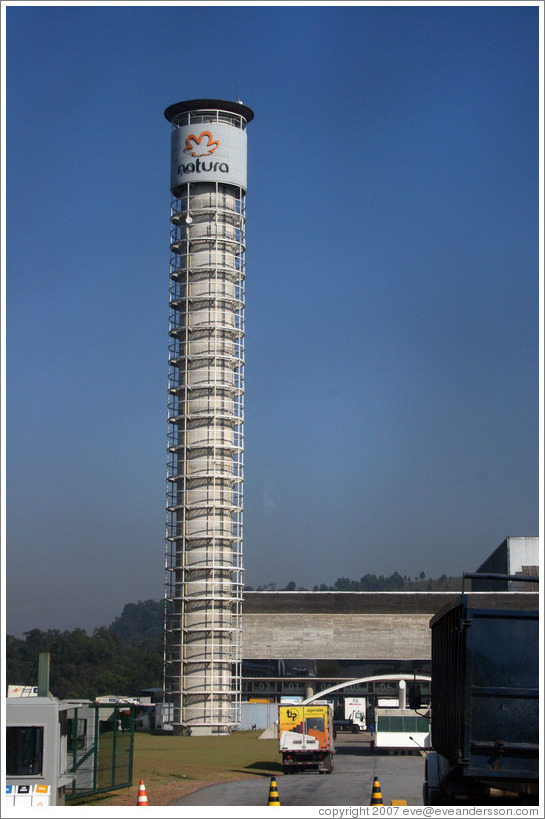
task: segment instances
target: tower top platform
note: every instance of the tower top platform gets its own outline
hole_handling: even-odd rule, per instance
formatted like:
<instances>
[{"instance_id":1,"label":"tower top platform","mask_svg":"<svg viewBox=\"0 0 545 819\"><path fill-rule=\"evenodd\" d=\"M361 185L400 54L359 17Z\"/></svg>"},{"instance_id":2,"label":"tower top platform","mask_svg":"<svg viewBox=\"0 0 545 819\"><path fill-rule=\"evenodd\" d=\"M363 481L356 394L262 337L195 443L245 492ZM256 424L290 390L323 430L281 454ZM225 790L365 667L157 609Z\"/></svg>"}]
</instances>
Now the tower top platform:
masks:
<instances>
[{"instance_id":1,"label":"tower top platform","mask_svg":"<svg viewBox=\"0 0 545 819\"><path fill-rule=\"evenodd\" d=\"M181 101L166 108L164 114L167 120L172 122L175 117L182 113L197 110L222 110L237 114L241 116L249 123L254 117L254 113L251 108L242 104L243 103L214 99L197 99L195 100Z\"/></svg>"}]
</instances>

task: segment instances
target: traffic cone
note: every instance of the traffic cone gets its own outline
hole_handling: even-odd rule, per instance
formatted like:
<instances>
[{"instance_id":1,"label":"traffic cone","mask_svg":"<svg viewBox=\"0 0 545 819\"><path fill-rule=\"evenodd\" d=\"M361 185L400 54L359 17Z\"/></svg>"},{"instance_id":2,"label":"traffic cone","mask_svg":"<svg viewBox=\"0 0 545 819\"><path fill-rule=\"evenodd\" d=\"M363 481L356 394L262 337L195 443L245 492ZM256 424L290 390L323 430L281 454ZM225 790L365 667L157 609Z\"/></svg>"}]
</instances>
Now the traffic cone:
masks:
<instances>
[{"instance_id":1,"label":"traffic cone","mask_svg":"<svg viewBox=\"0 0 545 819\"><path fill-rule=\"evenodd\" d=\"M274 777L272 777L270 783L269 795L268 802L268 806L280 806L279 796L276 781Z\"/></svg>"},{"instance_id":2,"label":"traffic cone","mask_svg":"<svg viewBox=\"0 0 545 819\"><path fill-rule=\"evenodd\" d=\"M373 782L372 795L370 805L384 805L383 800L381 792L381 787L379 781L377 777L375 777Z\"/></svg>"},{"instance_id":3,"label":"traffic cone","mask_svg":"<svg viewBox=\"0 0 545 819\"><path fill-rule=\"evenodd\" d=\"M139 787L139 791L138 795L137 806L149 806L145 785L143 780L140 780Z\"/></svg>"}]
</instances>

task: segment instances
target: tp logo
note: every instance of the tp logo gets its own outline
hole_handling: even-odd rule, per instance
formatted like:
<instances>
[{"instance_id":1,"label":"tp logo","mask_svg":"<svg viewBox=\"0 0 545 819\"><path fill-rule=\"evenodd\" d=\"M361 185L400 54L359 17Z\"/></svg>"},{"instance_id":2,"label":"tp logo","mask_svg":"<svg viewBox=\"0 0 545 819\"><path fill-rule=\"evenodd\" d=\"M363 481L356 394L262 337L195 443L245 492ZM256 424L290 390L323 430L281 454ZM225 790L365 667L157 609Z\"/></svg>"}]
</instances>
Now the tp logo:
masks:
<instances>
[{"instance_id":1,"label":"tp logo","mask_svg":"<svg viewBox=\"0 0 545 819\"><path fill-rule=\"evenodd\" d=\"M195 157L199 157L211 155L219 146L219 141L213 139L211 132L207 131L203 131L198 137L193 134L187 135L184 151L185 153Z\"/></svg>"},{"instance_id":2,"label":"tp logo","mask_svg":"<svg viewBox=\"0 0 545 819\"><path fill-rule=\"evenodd\" d=\"M299 715L297 710L293 709L287 709L286 714L288 718L289 719L293 722L297 719Z\"/></svg>"}]
</instances>

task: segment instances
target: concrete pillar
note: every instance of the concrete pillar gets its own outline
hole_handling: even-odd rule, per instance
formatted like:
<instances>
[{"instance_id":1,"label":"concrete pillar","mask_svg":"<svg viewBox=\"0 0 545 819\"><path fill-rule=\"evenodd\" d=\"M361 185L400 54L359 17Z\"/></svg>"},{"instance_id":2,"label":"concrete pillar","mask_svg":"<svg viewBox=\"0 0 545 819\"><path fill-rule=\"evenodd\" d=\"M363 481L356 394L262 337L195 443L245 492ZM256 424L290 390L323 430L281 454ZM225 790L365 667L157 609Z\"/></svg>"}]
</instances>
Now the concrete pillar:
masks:
<instances>
[{"instance_id":1,"label":"concrete pillar","mask_svg":"<svg viewBox=\"0 0 545 819\"><path fill-rule=\"evenodd\" d=\"M49 695L50 673L50 652L39 653L38 676L38 697L46 697Z\"/></svg>"},{"instance_id":2,"label":"concrete pillar","mask_svg":"<svg viewBox=\"0 0 545 819\"><path fill-rule=\"evenodd\" d=\"M406 693L407 695L406 686L406 682L402 679L399 683L399 708L406 709Z\"/></svg>"}]
</instances>

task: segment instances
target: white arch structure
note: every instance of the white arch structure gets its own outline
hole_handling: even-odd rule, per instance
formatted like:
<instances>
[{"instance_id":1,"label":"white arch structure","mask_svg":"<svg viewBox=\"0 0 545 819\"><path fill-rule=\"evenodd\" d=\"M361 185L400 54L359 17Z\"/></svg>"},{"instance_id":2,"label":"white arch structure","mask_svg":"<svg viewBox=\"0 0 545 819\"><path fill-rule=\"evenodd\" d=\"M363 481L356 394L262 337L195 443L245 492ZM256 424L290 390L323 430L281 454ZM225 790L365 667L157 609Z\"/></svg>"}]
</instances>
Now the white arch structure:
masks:
<instances>
[{"instance_id":1,"label":"white arch structure","mask_svg":"<svg viewBox=\"0 0 545 819\"><path fill-rule=\"evenodd\" d=\"M389 674L369 676L351 680L341 683L319 692L304 700L300 705L306 705L323 698L329 694L341 689L354 685L366 682L402 681L402 680L414 682L422 681L431 682L431 676L418 674L412 675L397 673L399 674Z\"/></svg>"}]
</instances>

